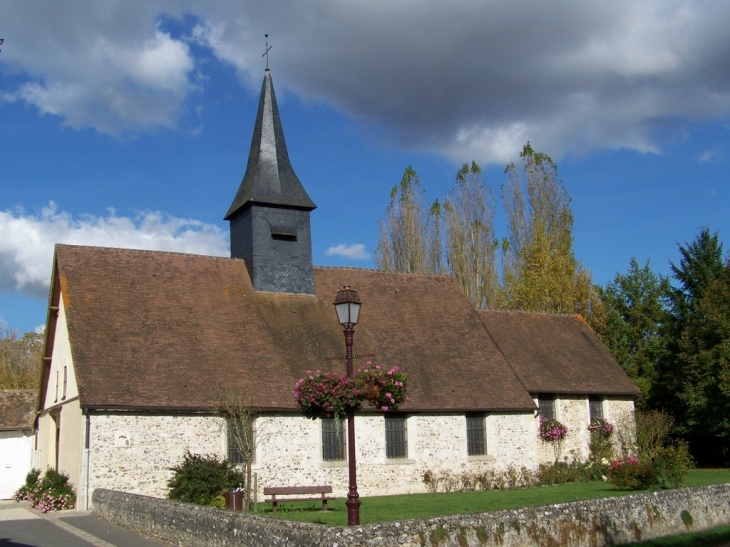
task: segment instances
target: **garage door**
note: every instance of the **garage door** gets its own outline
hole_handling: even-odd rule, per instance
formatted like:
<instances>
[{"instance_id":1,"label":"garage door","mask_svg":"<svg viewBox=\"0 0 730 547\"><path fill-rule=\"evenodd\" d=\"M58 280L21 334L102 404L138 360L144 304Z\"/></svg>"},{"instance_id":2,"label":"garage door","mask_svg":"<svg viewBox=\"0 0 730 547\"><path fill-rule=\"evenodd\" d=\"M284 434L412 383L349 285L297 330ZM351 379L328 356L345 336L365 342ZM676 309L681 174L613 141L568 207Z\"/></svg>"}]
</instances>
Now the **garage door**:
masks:
<instances>
[{"instance_id":1,"label":"garage door","mask_svg":"<svg viewBox=\"0 0 730 547\"><path fill-rule=\"evenodd\" d=\"M24 484L25 478L31 467L31 458L32 438L30 432L26 433L19 431L0 431L0 499L10 499L18 488Z\"/></svg>"}]
</instances>

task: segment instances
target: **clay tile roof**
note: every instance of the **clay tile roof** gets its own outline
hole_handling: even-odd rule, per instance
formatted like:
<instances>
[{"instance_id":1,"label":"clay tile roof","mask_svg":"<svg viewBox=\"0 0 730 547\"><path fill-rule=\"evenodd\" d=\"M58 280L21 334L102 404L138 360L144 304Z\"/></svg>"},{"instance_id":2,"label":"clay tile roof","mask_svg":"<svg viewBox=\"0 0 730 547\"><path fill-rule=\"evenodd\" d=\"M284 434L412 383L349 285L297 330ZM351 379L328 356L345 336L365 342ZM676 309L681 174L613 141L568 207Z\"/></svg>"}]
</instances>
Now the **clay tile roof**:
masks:
<instances>
[{"instance_id":1,"label":"clay tile roof","mask_svg":"<svg viewBox=\"0 0 730 547\"><path fill-rule=\"evenodd\" d=\"M37 392L34 390L0 390L0 430L33 429L37 405Z\"/></svg>"},{"instance_id":2,"label":"clay tile roof","mask_svg":"<svg viewBox=\"0 0 730 547\"><path fill-rule=\"evenodd\" d=\"M294 384L308 370L345 370L344 361L326 359L344 355L344 337L332 305L336 292L346 283L358 291L363 307L354 338L354 353L376 353L374 363L401 366L410 380L409 400L403 410L531 410L535 404L490 338L454 279L446 277L397 274L355 269L323 268L314 269L315 295L254 292L243 260L155 252L57 245L58 284L65 308L81 405L88 408L207 409L221 399L221 390L242 393L253 406L268 409L295 410L292 392ZM365 365L365 358L356 359L354 367Z\"/></svg>"},{"instance_id":3,"label":"clay tile roof","mask_svg":"<svg viewBox=\"0 0 730 547\"><path fill-rule=\"evenodd\" d=\"M578 316L535 313L480 310L479 315L491 336L506 357L526 388L533 393L558 393L624 395L639 395L639 391L585 321Z\"/></svg>"}]
</instances>

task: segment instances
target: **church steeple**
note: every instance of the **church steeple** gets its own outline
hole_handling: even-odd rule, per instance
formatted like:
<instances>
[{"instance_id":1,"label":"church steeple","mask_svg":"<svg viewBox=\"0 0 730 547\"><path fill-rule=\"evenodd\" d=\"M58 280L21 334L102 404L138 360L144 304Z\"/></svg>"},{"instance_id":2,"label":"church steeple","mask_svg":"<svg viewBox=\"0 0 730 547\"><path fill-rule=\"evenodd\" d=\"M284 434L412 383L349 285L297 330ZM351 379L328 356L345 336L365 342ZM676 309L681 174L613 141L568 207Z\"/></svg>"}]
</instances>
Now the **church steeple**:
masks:
<instances>
[{"instance_id":1,"label":"church steeple","mask_svg":"<svg viewBox=\"0 0 730 547\"><path fill-rule=\"evenodd\" d=\"M317 207L309 196L292 168L288 155L269 69L265 73L254 131L245 174L225 218L230 221L231 239L231 257L245 259L255 290L278 292L303 293L314 294L309 213Z\"/></svg>"},{"instance_id":2,"label":"church steeple","mask_svg":"<svg viewBox=\"0 0 730 547\"><path fill-rule=\"evenodd\" d=\"M310 211L316 208L294 171L290 163L270 73L268 68L265 73L254 131L246 171L237 193L224 219L229 221L235 213L249 202L302 208Z\"/></svg>"}]
</instances>

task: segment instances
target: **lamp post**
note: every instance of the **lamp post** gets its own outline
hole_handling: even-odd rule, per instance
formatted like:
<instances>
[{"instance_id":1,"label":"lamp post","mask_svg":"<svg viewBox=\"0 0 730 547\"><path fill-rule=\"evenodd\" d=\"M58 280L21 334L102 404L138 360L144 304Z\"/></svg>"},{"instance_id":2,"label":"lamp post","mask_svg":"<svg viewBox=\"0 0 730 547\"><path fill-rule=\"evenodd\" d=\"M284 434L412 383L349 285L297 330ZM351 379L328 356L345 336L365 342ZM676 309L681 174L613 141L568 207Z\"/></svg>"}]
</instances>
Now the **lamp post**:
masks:
<instances>
[{"instance_id":1,"label":"lamp post","mask_svg":"<svg viewBox=\"0 0 730 547\"><path fill-rule=\"evenodd\" d=\"M351 289L350 286L345 286L338 292L334 303L340 324L344 327L344 332L346 348L347 378L351 378L353 374L353 353L352 349L353 343L354 327L358 321L361 304L356 290ZM355 435L354 412L350 409L347 414L348 422L348 453L349 475L349 487L346 504L348 511L348 526L359 525L359 509L361 504L357 490L355 444Z\"/></svg>"}]
</instances>

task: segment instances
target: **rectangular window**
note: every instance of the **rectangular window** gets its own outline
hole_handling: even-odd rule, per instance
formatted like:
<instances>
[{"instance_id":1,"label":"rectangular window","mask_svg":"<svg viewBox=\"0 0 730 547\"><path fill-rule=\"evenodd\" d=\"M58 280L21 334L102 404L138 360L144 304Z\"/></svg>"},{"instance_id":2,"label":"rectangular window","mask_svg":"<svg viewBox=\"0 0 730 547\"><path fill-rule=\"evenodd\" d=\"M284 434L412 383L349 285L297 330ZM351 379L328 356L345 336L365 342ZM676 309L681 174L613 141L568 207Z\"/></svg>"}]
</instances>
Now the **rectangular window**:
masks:
<instances>
[{"instance_id":1,"label":"rectangular window","mask_svg":"<svg viewBox=\"0 0 730 547\"><path fill-rule=\"evenodd\" d=\"M404 416L391 416L385 415L385 422L386 448L386 458L391 459L404 459L408 457L407 434L407 418Z\"/></svg>"},{"instance_id":2,"label":"rectangular window","mask_svg":"<svg viewBox=\"0 0 730 547\"><path fill-rule=\"evenodd\" d=\"M245 428L240 420L228 420L227 435L228 458L232 463L239 464L246 463L250 456L252 464L255 462L255 432L253 427L253 423L248 423Z\"/></svg>"},{"instance_id":3,"label":"rectangular window","mask_svg":"<svg viewBox=\"0 0 730 547\"><path fill-rule=\"evenodd\" d=\"M59 385L59 372L60 371L56 370L55 387L55 396L54 403L58 401Z\"/></svg>"},{"instance_id":4,"label":"rectangular window","mask_svg":"<svg viewBox=\"0 0 730 547\"><path fill-rule=\"evenodd\" d=\"M68 366L64 365L63 384L63 386L62 399L65 400L67 395L67 367Z\"/></svg>"},{"instance_id":5,"label":"rectangular window","mask_svg":"<svg viewBox=\"0 0 730 547\"><path fill-rule=\"evenodd\" d=\"M487 455L487 447L485 425L485 416L470 416L466 415L467 435L467 441L468 455L472 456L479 455Z\"/></svg>"},{"instance_id":6,"label":"rectangular window","mask_svg":"<svg viewBox=\"0 0 730 547\"><path fill-rule=\"evenodd\" d=\"M604 418L603 409L603 402L601 398L595 397L589 397L589 413L591 422L597 418Z\"/></svg>"},{"instance_id":7,"label":"rectangular window","mask_svg":"<svg viewBox=\"0 0 730 547\"><path fill-rule=\"evenodd\" d=\"M346 448L345 439L344 420L336 420L333 418L322 419L322 439L323 461L344 461L346 458Z\"/></svg>"},{"instance_id":8,"label":"rectangular window","mask_svg":"<svg viewBox=\"0 0 730 547\"><path fill-rule=\"evenodd\" d=\"M550 419L555 419L555 402L552 396L543 395L539 395L538 400L539 414L541 418Z\"/></svg>"}]
</instances>

